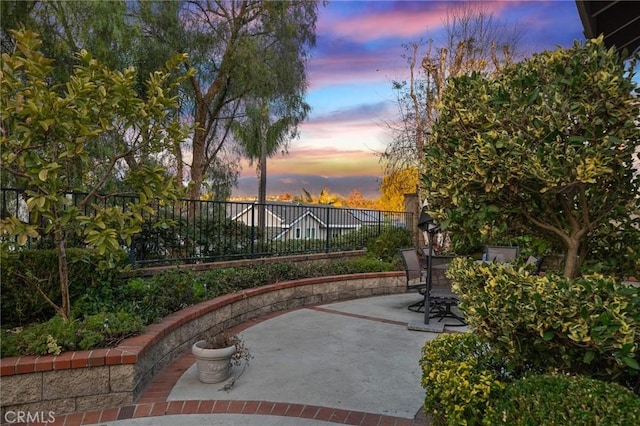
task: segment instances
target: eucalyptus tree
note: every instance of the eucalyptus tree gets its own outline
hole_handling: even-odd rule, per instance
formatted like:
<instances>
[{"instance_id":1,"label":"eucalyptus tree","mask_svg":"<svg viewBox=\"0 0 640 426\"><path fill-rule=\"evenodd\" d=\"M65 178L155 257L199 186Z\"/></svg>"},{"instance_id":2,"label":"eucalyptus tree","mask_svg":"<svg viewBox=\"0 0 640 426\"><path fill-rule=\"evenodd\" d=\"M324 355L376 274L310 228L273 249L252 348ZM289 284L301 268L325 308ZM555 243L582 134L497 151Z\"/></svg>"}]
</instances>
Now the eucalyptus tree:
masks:
<instances>
[{"instance_id":1,"label":"eucalyptus tree","mask_svg":"<svg viewBox=\"0 0 640 426\"><path fill-rule=\"evenodd\" d=\"M233 138L232 125L247 115L246 107L255 99L265 99L269 104L277 103L281 109L278 116L294 118L305 114L302 99L307 87L305 68L310 49L315 43L315 25L317 18L317 3L306 1L272 2L242 0L228 1L202 1L141 3L143 33L175 52L184 52L189 55L184 67L197 69L197 73L186 84L184 101L181 106L181 116L195 125L190 144L177 147L172 151L177 169L176 173L179 182L185 179L190 189L190 198L197 198L209 178L214 175L227 177L229 185L235 180L238 170L237 156L242 155L242 148Z\"/></svg>"},{"instance_id":2,"label":"eucalyptus tree","mask_svg":"<svg viewBox=\"0 0 640 426\"><path fill-rule=\"evenodd\" d=\"M145 161L160 163L172 169L179 185L187 184L192 198L197 198L205 185L221 188L221 193L226 194L237 176L242 147L234 142L231 124L243 116L247 99L263 98L281 105L283 113L296 117L305 111L302 100L307 87L306 66L310 50L314 45L318 3L310 1L275 2L251 0L135 1L97 1L87 2L41 1L27 3L7 2L12 8L3 8L3 16L10 16L11 20L2 24L22 25L44 35L44 52L59 63L51 77L62 82L70 74L73 55L80 48L87 49L98 59L116 69L132 66L139 70L136 76L145 76L159 68L176 53L188 54L182 65L186 70L193 68L198 72L182 85L182 92L174 112L194 129L189 141L168 148L162 155L148 156ZM136 89L142 96L146 96L142 77L137 77ZM142 165L139 158L127 158L128 167L136 168ZM122 135L114 134L112 143L120 144L127 141Z\"/></svg>"},{"instance_id":3,"label":"eucalyptus tree","mask_svg":"<svg viewBox=\"0 0 640 426\"><path fill-rule=\"evenodd\" d=\"M600 37L583 44L576 42L572 48L545 52L504 68L492 79L477 73L452 79L444 92L423 166L429 172L424 174L424 184L429 192L430 211L442 226L463 236L476 237L503 233L516 226L523 226L533 235L540 235L556 241L566 250L564 274L571 278L577 276L588 252L588 239L603 226L619 227L640 213L640 177L634 167L640 147L640 91L633 79L633 66L627 68L614 49L607 50Z\"/></svg>"}]
</instances>

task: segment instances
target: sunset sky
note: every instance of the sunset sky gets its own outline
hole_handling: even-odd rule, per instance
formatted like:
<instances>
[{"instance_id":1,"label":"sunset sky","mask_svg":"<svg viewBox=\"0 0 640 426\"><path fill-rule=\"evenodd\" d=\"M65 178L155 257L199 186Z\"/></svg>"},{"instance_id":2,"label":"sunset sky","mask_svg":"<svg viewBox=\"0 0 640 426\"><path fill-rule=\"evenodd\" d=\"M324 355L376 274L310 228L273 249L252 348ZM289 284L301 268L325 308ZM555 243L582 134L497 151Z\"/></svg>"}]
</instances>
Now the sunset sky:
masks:
<instances>
[{"instance_id":1,"label":"sunset sky","mask_svg":"<svg viewBox=\"0 0 640 426\"><path fill-rule=\"evenodd\" d=\"M378 155L382 152L389 137L382 123L396 118L397 112L390 81L408 79L408 65L403 56L403 44L432 39L437 42L444 35L443 24L449 6L457 2L417 1L334 1L320 7L317 28L317 43L308 66L309 88L306 101L312 106L310 117L300 128L300 138L291 142L287 156L276 155L268 161L268 176L283 174L297 174L340 177L362 175L383 176ZM575 40L584 40L581 23L574 1L506 1L484 3L495 19L511 27L516 25L523 28L524 36L519 45L521 50L530 54L559 47L570 47ZM255 167L244 166L242 176L255 177Z\"/></svg>"}]
</instances>

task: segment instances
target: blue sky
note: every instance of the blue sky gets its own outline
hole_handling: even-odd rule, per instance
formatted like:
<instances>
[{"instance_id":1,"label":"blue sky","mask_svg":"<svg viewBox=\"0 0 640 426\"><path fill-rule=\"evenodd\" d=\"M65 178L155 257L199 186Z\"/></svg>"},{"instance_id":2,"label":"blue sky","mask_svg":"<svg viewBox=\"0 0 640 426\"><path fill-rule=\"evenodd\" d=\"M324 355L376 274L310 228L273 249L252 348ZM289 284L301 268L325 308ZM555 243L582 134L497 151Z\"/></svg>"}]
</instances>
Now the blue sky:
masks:
<instances>
[{"instance_id":1,"label":"blue sky","mask_svg":"<svg viewBox=\"0 0 640 426\"><path fill-rule=\"evenodd\" d=\"M300 128L300 138L291 142L287 156L278 155L268 161L269 176L286 173L341 177L361 175L383 176L378 156L389 137L382 123L394 119L397 111L391 86L391 80L405 80L408 75L407 61L403 58L403 44L432 39L437 42L444 35L443 24L449 6L460 2L414 1L332 1L325 6L320 6L317 27L317 43L308 66L309 88L306 101L313 107L309 119ZM584 40L581 23L574 1L498 1L492 2L481 2L496 20L512 27L522 28L524 34L519 46L528 55L545 50L554 50L557 46L570 47L575 40ZM242 176L255 176L255 169L245 165Z\"/></svg>"}]
</instances>

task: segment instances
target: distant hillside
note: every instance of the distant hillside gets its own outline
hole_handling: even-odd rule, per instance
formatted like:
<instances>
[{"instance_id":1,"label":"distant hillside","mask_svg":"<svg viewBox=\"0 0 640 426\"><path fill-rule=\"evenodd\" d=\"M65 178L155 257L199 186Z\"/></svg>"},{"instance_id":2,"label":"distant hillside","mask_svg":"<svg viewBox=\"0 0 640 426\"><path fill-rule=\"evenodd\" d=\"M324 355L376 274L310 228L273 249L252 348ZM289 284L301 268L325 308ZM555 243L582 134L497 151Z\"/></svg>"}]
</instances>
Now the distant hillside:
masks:
<instances>
[{"instance_id":1,"label":"distant hillside","mask_svg":"<svg viewBox=\"0 0 640 426\"><path fill-rule=\"evenodd\" d=\"M317 196L323 188L327 188L331 194L338 194L345 198L355 189L359 190L365 199L375 200L380 197L379 186L381 178L376 176L328 177L307 175L277 175L269 176L267 182L267 195L272 196L289 193L295 196L304 196L303 189L309 192L312 196ZM232 197L244 197L257 196L258 188L258 181L257 177L245 177L239 179L238 184L233 190Z\"/></svg>"}]
</instances>

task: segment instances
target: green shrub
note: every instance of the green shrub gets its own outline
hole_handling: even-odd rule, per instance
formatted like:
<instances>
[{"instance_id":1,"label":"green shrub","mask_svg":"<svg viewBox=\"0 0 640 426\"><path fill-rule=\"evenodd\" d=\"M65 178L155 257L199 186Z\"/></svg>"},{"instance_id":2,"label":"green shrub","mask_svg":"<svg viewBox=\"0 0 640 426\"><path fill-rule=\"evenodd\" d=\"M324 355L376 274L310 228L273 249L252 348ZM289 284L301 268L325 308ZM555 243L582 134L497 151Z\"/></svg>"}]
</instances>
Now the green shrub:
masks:
<instances>
[{"instance_id":1,"label":"green shrub","mask_svg":"<svg viewBox=\"0 0 640 426\"><path fill-rule=\"evenodd\" d=\"M336 261L330 266L332 275L339 275L372 272L379 272L392 271L397 269L395 263L392 263L381 260L369 255L360 257Z\"/></svg>"},{"instance_id":2,"label":"green shrub","mask_svg":"<svg viewBox=\"0 0 640 426\"><path fill-rule=\"evenodd\" d=\"M389 262L395 262L399 259L398 250L412 245L412 235L410 231L404 228L392 227L385 230L374 240L367 244L367 251L374 257L382 261Z\"/></svg>"},{"instance_id":3,"label":"green shrub","mask_svg":"<svg viewBox=\"0 0 640 426\"><path fill-rule=\"evenodd\" d=\"M516 367L538 371L558 370L616 380L630 387L638 374L638 353L640 342L640 289L621 285L613 279L596 274L571 280L558 275L533 276L523 269L501 264L475 262L465 259L455 259L448 273L454 279L453 287L460 297L460 307L473 331L503 354Z\"/></svg>"},{"instance_id":4,"label":"green shrub","mask_svg":"<svg viewBox=\"0 0 640 426\"><path fill-rule=\"evenodd\" d=\"M631 215L617 221L605 222L598 227L588 242L589 252L582 269L583 272L599 272L605 274L616 275L620 277L634 276L640 273L640 217Z\"/></svg>"},{"instance_id":5,"label":"green shrub","mask_svg":"<svg viewBox=\"0 0 640 426\"><path fill-rule=\"evenodd\" d=\"M163 306L168 313L174 312L201 301L196 297L194 284L197 280L197 274L189 270L184 270L176 269L150 279L151 287L151 303L159 306Z\"/></svg>"},{"instance_id":6,"label":"green shrub","mask_svg":"<svg viewBox=\"0 0 640 426\"><path fill-rule=\"evenodd\" d=\"M3 330L0 342L0 356L37 355L58 354L65 351L84 350L112 346L127 337L141 332L144 328L144 324L141 319L125 312L119 312L114 314L103 313L82 319L75 319L64 320L58 315L43 323L32 324L28 327L14 329L9 331Z\"/></svg>"},{"instance_id":7,"label":"green shrub","mask_svg":"<svg viewBox=\"0 0 640 426\"><path fill-rule=\"evenodd\" d=\"M0 265L0 291L2 295L0 314L0 321L4 327L16 327L35 322L46 321L55 314L53 307L48 304L38 290L38 288L49 298L55 302L60 302L60 293L57 254L55 250L24 250L19 252L9 253L4 253ZM122 252L119 258L119 263L111 268L104 268L102 264L102 258L91 250L72 248L67 248L67 254L69 273L69 283L70 299L75 300L90 289L116 279L120 269L126 265L126 255Z\"/></svg>"},{"instance_id":8,"label":"green shrub","mask_svg":"<svg viewBox=\"0 0 640 426\"><path fill-rule=\"evenodd\" d=\"M433 421L437 424L457 425L478 424L487 410L488 403L504 386L500 374L505 371L504 366L492 350L475 335L468 333L442 334L425 344L420 362L423 371L422 384L426 393L424 408L426 412L433 416Z\"/></svg>"},{"instance_id":9,"label":"green shrub","mask_svg":"<svg viewBox=\"0 0 640 426\"><path fill-rule=\"evenodd\" d=\"M198 273L184 269L174 269L153 277L137 277L124 281L117 279L96 281L72 301L72 316L76 320L64 322L57 316L44 323L37 323L21 328L19 332L3 331L1 351L2 356L50 353L51 348L64 350L87 349L107 346L124 337L140 331L146 325L154 322L178 310L201 301L245 289L282 281L321 276L392 269L392 265L370 258L335 260L324 263L296 263L286 262L267 264L256 264L244 267L216 269ZM102 329L105 318L108 318L108 334ZM95 270L83 272L88 276L96 276Z\"/></svg>"},{"instance_id":10,"label":"green shrub","mask_svg":"<svg viewBox=\"0 0 640 426\"><path fill-rule=\"evenodd\" d=\"M123 310L140 317L147 323L155 322L172 313L203 300L204 294L197 295L198 281L197 274L189 270L176 269L148 278L133 278L119 290L119 296L112 309Z\"/></svg>"},{"instance_id":11,"label":"green shrub","mask_svg":"<svg viewBox=\"0 0 640 426\"><path fill-rule=\"evenodd\" d=\"M548 375L538 375L515 381L507 385L500 398L493 400L492 410L489 410L484 420L484 424L491 425L501 424L508 425L529 425L533 426L544 425L635 425L640 424L640 398L620 385L578 376Z\"/></svg>"},{"instance_id":12,"label":"green shrub","mask_svg":"<svg viewBox=\"0 0 640 426\"><path fill-rule=\"evenodd\" d=\"M375 239L376 239L380 231L379 226L363 226L345 234L331 238L329 244L331 251L339 251L360 250L366 248L369 243ZM387 224L382 226L388 226Z\"/></svg>"}]
</instances>

